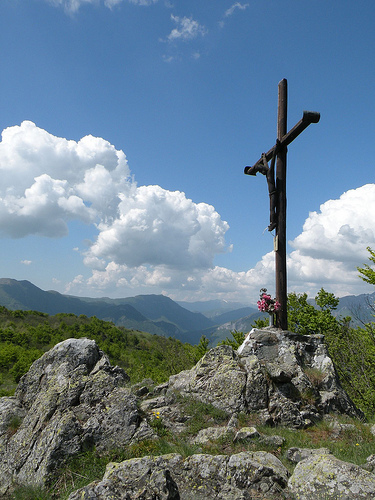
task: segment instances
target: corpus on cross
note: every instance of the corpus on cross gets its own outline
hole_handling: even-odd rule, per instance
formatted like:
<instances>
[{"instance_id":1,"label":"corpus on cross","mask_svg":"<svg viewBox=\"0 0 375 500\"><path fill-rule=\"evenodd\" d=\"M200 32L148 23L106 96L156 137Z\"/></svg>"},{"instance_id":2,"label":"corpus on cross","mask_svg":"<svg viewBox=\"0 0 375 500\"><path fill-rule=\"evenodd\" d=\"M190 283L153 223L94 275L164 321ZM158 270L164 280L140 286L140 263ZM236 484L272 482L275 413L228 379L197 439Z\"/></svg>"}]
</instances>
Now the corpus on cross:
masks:
<instances>
[{"instance_id":1,"label":"corpus on cross","mask_svg":"<svg viewBox=\"0 0 375 500\"><path fill-rule=\"evenodd\" d=\"M287 79L279 81L278 90L278 103L277 136L276 143L267 153L263 153L258 161L252 166L245 167L244 173L248 175L254 175L258 172L266 176L270 199L270 220L269 231L276 230L275 245L276 298L280 304L280 308L276 313L276 327L286 331L288 326L287 317L287 277L286 254L286 164L287 146L312 123L318 123L320 119L320 113L316 112L304 111L302 119L287 133ZM271 166L267 165L271 159Z\"/></svg>"}]
</instances>

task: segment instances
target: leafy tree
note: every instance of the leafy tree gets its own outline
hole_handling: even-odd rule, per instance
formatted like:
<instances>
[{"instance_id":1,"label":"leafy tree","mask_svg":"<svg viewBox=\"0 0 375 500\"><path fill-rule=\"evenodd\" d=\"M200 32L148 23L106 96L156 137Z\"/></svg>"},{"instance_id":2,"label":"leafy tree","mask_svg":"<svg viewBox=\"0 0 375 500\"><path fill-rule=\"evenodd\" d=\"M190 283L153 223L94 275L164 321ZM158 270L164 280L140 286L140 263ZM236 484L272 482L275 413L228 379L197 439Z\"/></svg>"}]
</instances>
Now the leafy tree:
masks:
<instances>
[{"instance_id":1,"label":"leafy tree","mask_svg":"<svg viewBox=\"0 0 375 500\"><path fill-rule=\"evenodd\" d=\"M374 267L375 263L375 251L373 250L369 247L367 247L367 249L370 254L369 259L371 263L372 261L372 266L367 264L364 264L362 268L357 266L357 270L359 271L360 275L359 275L362 280L373 285L375 285L375 271Z\"/></svg>"},{"instance_id":2,"label":"leafy tree","mask_svg":"<svg viewBox=\"0 0 375 500\"><path fill-rule=\"evenodd\" d=\"M218 343L218 345L228 345L230 346L235 350L239 348L243 342L247 334L244 332L239 332L236 330L234 330L230 332L232 336L232 338L227 338Z\"/></svg>"},{"instance_id":3,"label":"leafy tree","mask_svg":"<svg viewBox=\"0 0 375 500\"><path fill-rule=\"evenodd\" d=\"M333 293L326 292L322 287L315 298L316 305L317 304L320 308L321 310L325 311L329 311L336 310L339 303L339 298L335 297Z\"/></svg>"},{"instance_id":4,"label":"leafy tree","mask_svg":"<svg viewBox=\"0 0 375 500\"><path fill-rule=\"evenodd\" d=\"M255 320L251 326L254 328L261 329L266 327L269 326L269 318L267 317L262 317L264 318L259 318Z\"/></svg>"},{"instance_id":5,"label":"leafy tree","mask_svg":"<svg viewBox=\"0 0 375 500\"><path fill-rule=\"evenodd\" d=\"M372 416L375 411L375 323L365 324L363 328L351 328L351 317L337 318L332 313L337 307L339 300L332 294L321 289L315 298L317 308L308 302L306 294L289 294L288 299L289 329L299 333L306 334L320 333L324 335L330 356L334 363L341 382L346 391L355 403L368 416Z\"/></svg>"},{"instance_id":6,"label":"leafy tree","mask_svg":"<svg viewBox=\"0 0 375 500\"><path fill-rule=\"evenodd\" d=\"M341 327L340 321L331 312L336 309L339 301L332 293L328 293L322 288L318 293L314 300L319 308L315 308L314 305L308 302L308 298L306 293L302 294L290 293L288 296L288 326L289 330L302 334L321 334L326 335L328 331L332 332L337 334Z\"/></svg>"},{"instance_id":7,"label":"leafy tree","mask_svg":"<svg viewBox=\"0 0 375 500\"><path fill-rule=\"evenodd\" d=\"M201 356L199 357L203 357L205 353L209 350L209 342L208 338L204 335L200 338L200 341L198 345L196 346L197 350L197 354Z\"/></svg>"}]
</instances>

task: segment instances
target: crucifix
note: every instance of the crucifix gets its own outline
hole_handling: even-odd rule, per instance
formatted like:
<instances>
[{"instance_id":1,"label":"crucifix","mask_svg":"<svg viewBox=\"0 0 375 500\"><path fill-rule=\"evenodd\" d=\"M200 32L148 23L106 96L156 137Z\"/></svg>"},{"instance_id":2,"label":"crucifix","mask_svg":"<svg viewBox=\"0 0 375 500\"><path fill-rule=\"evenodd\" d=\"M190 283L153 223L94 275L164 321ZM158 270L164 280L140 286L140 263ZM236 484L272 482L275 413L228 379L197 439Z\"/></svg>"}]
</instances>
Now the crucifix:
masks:
<instances>
[{"instance_id":1,"label":"crucifix","mask_svg":"<svg viewBox=\"0 0 375 500\"><path fill-rule=\"evenodd\" d=\"M260 159L251 167L247 166L244 170L244 174L256 176L257 171L266 176L270 200L270 220L269 231L276 230L276 235L274 240L276 285L276 298L280 304L280 308L276 313L276 327L286 331L288 327L287 316L287 276L286 253L286 166L287 146L312 123L318 123L320 119L320 113L316 112L304 111L302 119L287 133L287 79L279 81L278 90L278 103L277 136L276 143L267 153L263 153ZM271 159L271 166L267 165ZM275 160L276 162L276 176L275 173Z\"/></svg>"}]
</instances>

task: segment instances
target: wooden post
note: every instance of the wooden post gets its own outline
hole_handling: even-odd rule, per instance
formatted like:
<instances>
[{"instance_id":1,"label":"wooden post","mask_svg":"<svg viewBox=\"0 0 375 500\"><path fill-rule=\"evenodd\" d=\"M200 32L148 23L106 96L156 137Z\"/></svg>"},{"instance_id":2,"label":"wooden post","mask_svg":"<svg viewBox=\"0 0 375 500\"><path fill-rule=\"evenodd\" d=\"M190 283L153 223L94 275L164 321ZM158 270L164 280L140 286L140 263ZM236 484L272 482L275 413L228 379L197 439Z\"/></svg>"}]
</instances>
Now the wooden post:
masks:
<instances>
[{"instance_id":1,"label":"wooden post","mask_svg":"<svg viewBox=\"0 0 375 500\"><path fill-rule=\"evenodd\" d=\"M276 327L287 330L287 275L286 252L286 174L287 146L282 146L277 154L276 173L276 189L278 194L276 211L277 217L275 256L276 280L276 298L280 303L281 307L276 314ZM283 79L278 86L278 108L277 137L279 141L287 134L287 80Z\"/></svg>"},{"instance_id":2,"label":"wooden post","mask_svg":"<svg viewBox=\"0 0 375 500\"><path fill-rule=\"evenodd\" d=\"M275 245L274 244L275 254L276 298L281 306L279 310L276 314L276 326L284 331L288 328L287 311L287 275L286 252L286 170L287 146L312 123L318 123L320 119L320 114L316 112L304 111L302 119L287 133L287 80L284 79L279 82L278 89L278 107L277 130L277 140L275 145L267 153L263 153L260 159L252 166L245 167L244 173L248 175L255 175L259 172L267 176L267 181L269 189L269 194L271 198L270 209L270 221L269 232L276 228ZM275 154L277 155L276 170L276 179L274 184L272 177ZM274 214L274 206L273 201L276 194L276 209ZM268 163L272 158L271 167L268 167ZM273 221L276 214L276 225Z\"/></svg>"}]
</instances>

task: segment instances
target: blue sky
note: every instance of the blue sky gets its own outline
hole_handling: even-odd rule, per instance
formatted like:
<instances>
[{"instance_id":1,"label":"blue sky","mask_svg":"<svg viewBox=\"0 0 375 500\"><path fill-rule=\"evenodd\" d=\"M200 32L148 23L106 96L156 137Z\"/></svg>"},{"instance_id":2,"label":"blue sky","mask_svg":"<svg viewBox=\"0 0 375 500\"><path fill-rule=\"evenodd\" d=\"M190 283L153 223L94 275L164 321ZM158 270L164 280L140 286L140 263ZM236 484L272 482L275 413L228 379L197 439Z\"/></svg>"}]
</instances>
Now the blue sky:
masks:
<instances>
[{"instance_id":1,"label":"blue sky","mask_svg":"<svg viewBox=\"0 0 375 500\"><path fill-rule=\"evenodd\" d=\"M340 296L374 291L357 277L356 266L367 262L366 246L375 247L375 182L373 157L375 102L374 36L375 4L372 0L240 0L0 0L0 130L3 136L0 145L0 230L2 254L0 276L30 280L39 287L76 295L122 297L145 293L163 293L177 300L200 300L220 298L254 304L262 286L274 293L273 236L266 229L269 223L267 186L264 176L250 177L242 173L275 143L278 81L288 79L288 130L302 117L303 109L321 112L321 122L311 125L288 149L287 181L288 290L314 295L322 286Z\"/></svg>"}]
</instances>

